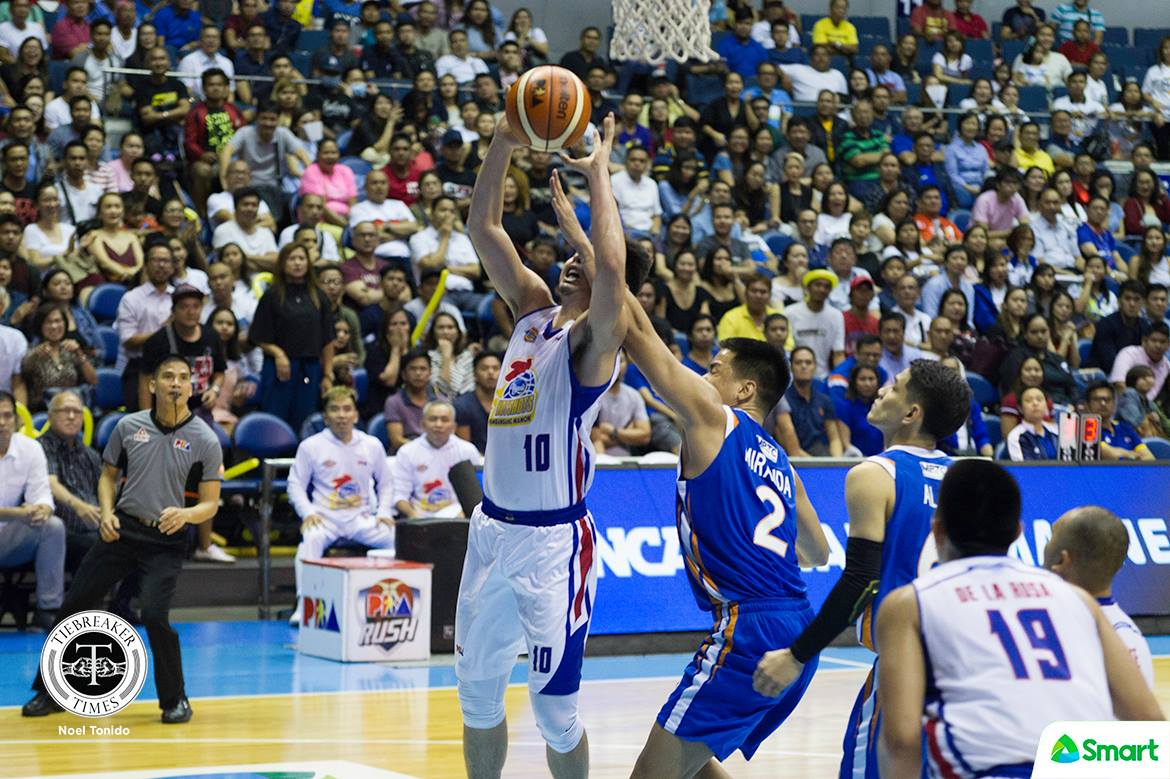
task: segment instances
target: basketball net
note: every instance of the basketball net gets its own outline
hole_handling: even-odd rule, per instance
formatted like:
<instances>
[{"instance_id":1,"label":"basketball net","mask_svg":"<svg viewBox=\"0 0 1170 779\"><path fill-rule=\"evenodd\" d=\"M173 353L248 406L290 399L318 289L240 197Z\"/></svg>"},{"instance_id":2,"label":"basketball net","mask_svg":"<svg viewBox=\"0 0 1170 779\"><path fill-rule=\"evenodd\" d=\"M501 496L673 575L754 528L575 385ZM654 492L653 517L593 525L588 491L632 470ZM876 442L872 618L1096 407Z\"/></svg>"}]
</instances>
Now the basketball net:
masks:
<instances>
[{"instance_id":1,"label":"basketball net","mask_svg":"<svg viewBox=\"0 0 1170 779\"><path fill-rule=\"evenodd\" d=\"M710 0L614 0L613 6L615 25L610 48L610 59L622 61L626 60L658 65L669 59L681 62L692 59L708 62L720 59L719 55L710 47L711 37L709 22Z\"/></svg>"}]
</instances>

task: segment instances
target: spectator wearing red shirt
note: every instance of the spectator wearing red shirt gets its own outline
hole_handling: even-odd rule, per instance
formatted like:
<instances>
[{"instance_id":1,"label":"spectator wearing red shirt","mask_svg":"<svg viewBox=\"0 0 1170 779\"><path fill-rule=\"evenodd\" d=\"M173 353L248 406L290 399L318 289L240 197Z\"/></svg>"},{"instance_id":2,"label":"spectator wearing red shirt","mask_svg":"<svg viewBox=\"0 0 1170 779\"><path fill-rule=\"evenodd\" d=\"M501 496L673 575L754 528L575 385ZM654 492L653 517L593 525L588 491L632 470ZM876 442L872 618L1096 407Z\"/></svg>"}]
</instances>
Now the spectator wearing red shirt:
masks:
<instances>
[{"instance_id":1,"label":"spectator wearing red shirt","mask_svg":"<svg viewBox=\"0 0 1170 779\"><path fill-rule=\"evenodd\" d=\"M388 198L401 201L410 207L419 198L419 181L423 172L430 168L413 151L413 144L406 134L397 134L392 138L389 150L390 162L383 169L389 180Z\"/></svg>"},{"instance_id":2,"label":"spectator wearing red shirt","mask_svg":"<svg viewBox=\"0 0 1170 779\"><path fill-rule=\"evenodd\" d=\"M875 295L875 288L872 279L867 276L855 276L851 281L849 294L850 308L843 313L845 329L845 353L847 358L853 356L856 343L863 335L879 336L879 319L871 308Z\"/></svg>"},{"instance_id":3,"label":"spectator wearing red shirt","mask_svg":"<svg viewBox=\"0 0 1170 779\"><path fill-rule=\"evenodd\" d=\"M1090 24L1082 19L1075 23L1073 29L1073 39L1064 42L1059 49L1059 53L1063 54L1073 65L1087 66L1093 55L1100 51L1098 44L1092 40L1092 30Z\"/></svg>"},{"instance_id":4,"label":"spectator wearing red shirt","mask_svg":"<svg viewBox=\"0 0 1170 779\"><path fill-rule=\"evenodd\" d=\"M911 30L914 35L928 42L934 42L941 41L949 29L950 21L950 14L942 7L942 0L924 0L923 4L916 8L912 13L910 18Z\"/></svg>"},{"instance_id":5,"label":"spectator wearing red shirt","mask_svg":"<svg viewBox=\"0 0 1170 779\"><path fill-rule=\"evenodd\" d=\"M58 20L51 30L51 58L57 60L68 60L87 52L90 42L90 25L86 18L89 8L87 0L69 0L67 4L67 13Z\"/></svg>"},{"instance_id":6,"label":"spectator wearing red shirt","mask_svg":"<svg viewBox=\"0 0 1170 779\"><path fill-rule=\"evenodd\" d=\"M983 17L971 11L973 0L955 0L955 11L951 13L949 19L950 29L958 32L968 39L990 39L990 29Z\"/></svg>"},{"instance_id":7,"label":"spectator wearing red shirt","mask_svg":"<svg viewBox=\"0 0 1170 779\"><path fill-rule=\"evenodd\" d=\"M218 156L228 144L236 131L246 123L243 115L235 105L228 101L230 94L229 80L227 74L219 68L212 68L201 73L201 83L205 96L205 100L193 106L184 119L184 145L187 160L191 167L192 186L191 193L197 209L203 213L214 182L218 175Z\"/></svg>"}]
</instances>

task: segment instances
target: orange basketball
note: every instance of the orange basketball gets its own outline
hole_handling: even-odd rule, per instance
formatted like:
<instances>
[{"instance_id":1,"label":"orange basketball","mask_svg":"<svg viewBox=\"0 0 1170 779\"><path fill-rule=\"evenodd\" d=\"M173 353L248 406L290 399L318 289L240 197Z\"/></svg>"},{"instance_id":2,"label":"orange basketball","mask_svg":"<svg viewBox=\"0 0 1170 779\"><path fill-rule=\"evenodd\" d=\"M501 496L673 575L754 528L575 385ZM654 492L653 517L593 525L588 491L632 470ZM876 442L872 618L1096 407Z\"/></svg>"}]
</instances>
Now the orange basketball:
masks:
<instances>
[{"instance_id":1,"label":"orange basketball","mask_svg":"<svg viewBox=\"0 0 1170 779\"><path fill-rule=\"evenodd\" d=\"M573 72L558 66L546 65L533 68L525 72L508 90L505 101L506 117L517 139L537 150L550 152L574 145L583 135L588 127L591 110L591 101L587 88Z\"/></svg>"}]
</instances>

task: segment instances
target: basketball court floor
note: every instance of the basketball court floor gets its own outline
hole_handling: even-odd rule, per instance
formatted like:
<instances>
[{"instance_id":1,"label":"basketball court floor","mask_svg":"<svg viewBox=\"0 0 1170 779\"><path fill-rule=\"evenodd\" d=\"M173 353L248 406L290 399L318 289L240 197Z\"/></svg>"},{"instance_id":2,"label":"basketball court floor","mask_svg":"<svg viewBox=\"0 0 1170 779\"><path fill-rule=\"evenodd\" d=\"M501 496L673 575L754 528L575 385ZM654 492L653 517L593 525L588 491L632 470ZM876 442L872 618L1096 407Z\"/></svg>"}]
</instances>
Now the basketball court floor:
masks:
<instances>
[{"instance_id":1,"label":"basketball court floor","mask_svg":"<svg viewBox=\"0 0 1170 779\"><path fill-rule=\"evenodd\" d=\"M165 726L159 722L153 682L149 679L137 702L113 717L96 720L61 714L39 719L21 719L18 707L27 699L44 634L0 633L0 777L70 777L76 779L179 779L202 777L245 779L396 779L463 776L460 720L452 657L439 656L426 663L346 664L301 655L294 650L295 632L280 622L203 622L180 624L187 685L195 715L187 725ZM591 745L593 777L627 777L656 714L689 658L686 654L588 658L581 700ZM833 649L823 654L820 669L797 712L748 764L736 755L726 764L735 777L818 779L835 775L845 721L868 668L869 654L862 649ZM532 718L525 686L526 664L518 662L507 697L511 741L505 777L547 777L543 745ZM1170 712L1170 636L1152 638L1159 701Z\"/></svg>"}]
</instances>

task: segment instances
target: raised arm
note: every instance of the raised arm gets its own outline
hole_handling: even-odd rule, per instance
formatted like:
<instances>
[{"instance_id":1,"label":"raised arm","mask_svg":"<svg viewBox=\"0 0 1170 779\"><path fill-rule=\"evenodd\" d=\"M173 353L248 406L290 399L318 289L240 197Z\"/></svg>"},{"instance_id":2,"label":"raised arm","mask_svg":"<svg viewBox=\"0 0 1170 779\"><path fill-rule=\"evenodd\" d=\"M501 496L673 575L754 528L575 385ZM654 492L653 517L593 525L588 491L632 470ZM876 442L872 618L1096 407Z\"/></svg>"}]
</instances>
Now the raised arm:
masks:
<instances>
[{"instance_id":1,"label":"raised arm","mask_svg":"<svg viewBox=\"0 0 1170 779\"><path fill-rule=\"evenodd\" d=\"M468 234L481 262L497 292L508 305L516 319L533 310L553 304L552 294L538 275L523 265L512 241L503 228L502 223L504 182L514 148L519 145L512 135L505 117L501 119L479 170L468 214Z\"/></svg>"}]
</instances>

